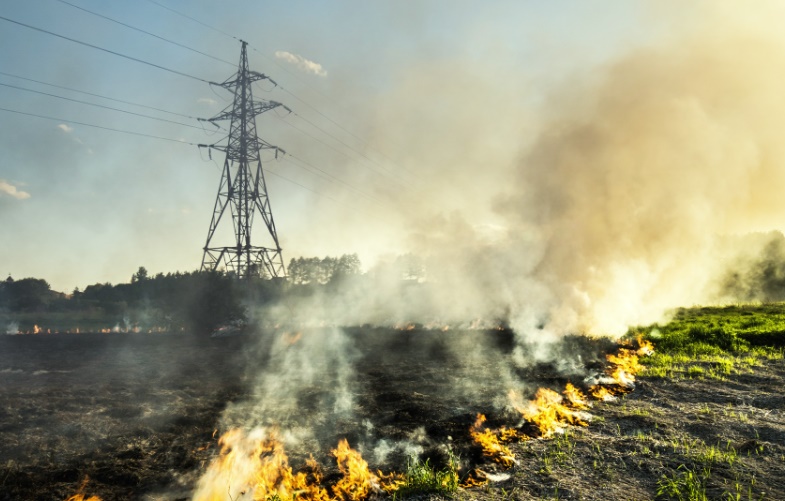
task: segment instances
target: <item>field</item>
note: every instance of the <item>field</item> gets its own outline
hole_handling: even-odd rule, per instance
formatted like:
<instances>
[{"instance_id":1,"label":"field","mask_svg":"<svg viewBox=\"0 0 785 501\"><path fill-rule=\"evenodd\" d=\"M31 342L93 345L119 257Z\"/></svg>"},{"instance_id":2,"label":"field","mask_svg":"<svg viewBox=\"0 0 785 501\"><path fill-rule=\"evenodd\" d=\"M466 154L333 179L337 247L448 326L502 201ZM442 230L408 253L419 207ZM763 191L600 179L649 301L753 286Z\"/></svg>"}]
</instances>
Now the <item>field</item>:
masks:
<instances>
[{"instance_id":1,"label":"field","mask_svg":"<svg viewBox=\"0 0 785 501\"><path fill-rule=\"evenodd\" d=\"M551 347L548 356L515 366L507 360L527 355L526 348L517 352L510 331L453 331L358 328L335 333L328 329L208 338L179 334L77 334L4 336L0 341L0 390L4 404L0 416L0 499L62 500L79 491L105 499L190 499L195 485L218 452L217 438L231 426L278 424L298 437L288 456L295 470L302 467L310 452L325 469L325 484L334 484L339 475L330 451L344 437L376 470L418 473L409 455L417 453L424 477L454 470L463 484L471 477L485 482L472 488L419 483L408 495L465 499L785 499L785 371L782 354L785 308L780 305L681 310L668 325L633 328L630 333L652 339L659 352L640 361L648 368L637 377L635 389L608 401L593 401L588 426L569 426L549 438L508 441L516 463L507 468L484 455L468 433L480 412L488 415L487 428L528 426L505 403L510 384L530 398L538 387L562 388L568 380L585 389L584 376L601 371L615 343L572 336Z\"/></svg>"}]
</instances>

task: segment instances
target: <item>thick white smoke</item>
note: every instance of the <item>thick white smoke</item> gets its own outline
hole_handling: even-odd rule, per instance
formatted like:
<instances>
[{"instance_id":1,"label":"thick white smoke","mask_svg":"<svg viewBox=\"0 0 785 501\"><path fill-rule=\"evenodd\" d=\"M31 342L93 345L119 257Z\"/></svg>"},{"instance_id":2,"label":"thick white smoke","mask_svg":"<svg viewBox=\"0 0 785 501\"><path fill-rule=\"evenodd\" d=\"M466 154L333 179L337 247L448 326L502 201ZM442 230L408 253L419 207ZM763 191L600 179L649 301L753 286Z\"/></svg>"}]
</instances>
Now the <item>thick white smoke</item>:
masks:
<instances>
[{"instance_id":1,"label":"thick white smoke","mask_svg":"<svg viewBox=\"0 0 785 501\"><path fill-rule=\"evenodd\" d=\"M397 140L428 152L419 160L434 163L416 198L407 199L400 209L411 216L410 250L426 258L431 289L428 305L431 315L450 320L505 317L521 334L543 336L571 333L620 335L631 325L659 321L669 308L732 298L715 296L715 281L739 262L720 247L722 235L776 229L784 212L785 161L785 100L781 100L781 86L785 79L785 46L782 35L771 25L779 6L763 3L751 10L734 2L696 3L694 17L703 20L688 32L654 47L634 50L619 60L590 72L584 79L566 82L545 98L546 113L533 140L523 133L525 119L481 112L474 95L489 96L492 82L454 70L452 84L433 97L443 117L423 135L415 126L408 142L396 128ZM440 67L404 82L402 92L427 89ZM413 321L427 321L416 308L408 310ZM493 221L492 237L477 221ZM397 291L387 303L401 309ZM443 216L437 207L461 207ZM389 124L395 112L388 110L382 114ZM491 138L504 139L503 146L490 142Z\"/></svg>"}]
</instances>

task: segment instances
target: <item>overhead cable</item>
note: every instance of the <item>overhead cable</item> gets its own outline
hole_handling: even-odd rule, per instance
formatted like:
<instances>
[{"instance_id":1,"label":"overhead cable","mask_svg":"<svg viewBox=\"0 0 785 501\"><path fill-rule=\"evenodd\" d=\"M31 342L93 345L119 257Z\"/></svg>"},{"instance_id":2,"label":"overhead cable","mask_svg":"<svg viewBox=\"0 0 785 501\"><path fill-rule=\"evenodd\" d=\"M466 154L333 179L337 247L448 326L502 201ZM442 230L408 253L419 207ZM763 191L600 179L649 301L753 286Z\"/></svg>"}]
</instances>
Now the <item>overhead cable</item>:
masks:
<instances>
[{"instance_id":1,"label":"overhead cable","mask_svg":"<svg viewBox=\"0 0 785 501\"><path fill-rule=\"evenodd\" d=\"M283 86L277 85L277 87L305 105L336 126L362 144L368 146L368 141L361 138L321 111ZM149 0L147 1L160 7L192 21L202 26L232 39L236 41L240 41L240 39L222 30L201 21L184 13L166 6L155 0ZM252 44L248 44L251 49L259 54L305 85L334 102L334 100L322 92L312 86L287 69L282 65L259 50L255 48ZM411 175L416 175L407 169L401 168ZM390 160L383 152L379 154ZM369 159L384 169L379 163L373 160Z\"/></svg>"},{"instance_id":2,"label":"overhead cable","mask_svg":"<svg viewBox=\"0 0 785 501\"><path fill-rule=\"evenodd\" d=\"M207 57L212 59L229 65L235 67L236 64L198 50L188 46L168 39L145 30L128 24L101 14L97 13L64 0L55 0L92 15L109 21L153 37L168 43Z\"/></svg>"},{"instance_id":3,"label":"overhead cable","mask_svg":"<svg viewBox=\"0 0 785 501\"><path fill-rule=\"evenodd\" d=\"M160 136L113 128L77 121L26 112L10 109L0 107L0 111L29 116L43 119L73 124L110 131L127 134L163 140L179 143L192 146L198 146L197 143L194 143L179 139L168 138Z\"/></svg>"},{"instance_id":4,"label":"overhead cable","mask_svg":"<svg viewBox=\"0 0 785 501\"><path fill-rule=\"evenodd\" d=\"M347 187L353 192L362 196L380 206L386 205L385 203L375 197L366 193L362 190L323 170L307 162L296 156L288 153L282 158L301 168L305 169L304 166L317 171L323 173L322 177L332 182L333 180Z\"/></svg>"},{"instance_id":5,"label":"overhead cable","mask_svg":"<svg viewBox=\"0 0 785 501\"><path fill-rule=\"evenodd\" d=\"M140 117L159 121L183 126L203 130L201 127L194 125L161 118L120 109L103 105L57 95L17 86L0 82L0 86L11 88L27 92L34 93L51 97L81 104L87 105Z\"/></svg>"},{"instance_id":6,"label":"overhead cable","mask_svg":"<svg viewBox=\"0 0 785 501\"><path fill-rule=\"evenodd\" d=\"M241 40L224 31L209 25L198 20L181 12L166 6L154 0L148 0L149 2L154 4L162 8L179 15L205 27L228 37L239 42Z\"/></svg>"},{"instance_id":7,"label":"overhead cable","mask_svg":"<svg viewBox=\"0 0 785 501\"><path fill-rule=\"evenodd\" d=\"M110 97L77 89L45 82L1 71L0 70L0 75L6 76L39 84L78 93L125 104L135 106L169 114L186 118L198 120L198 117L171 111L147 105Z\"/></svg>"},{"instance_id":8,"label":"overhead cable","mask_svg":"<svg viewBox=\"0 0 785 501\"><path fill-rule=\"evenodd\" d=\"M298 186L304 189L317 195L330 200L334 202L345 206L353 209L357 208L349 205L328 195L318 192L301 184L268 168L265 172L271 174L288 182Z\"/></svg>"},{"instance_id":9,"label":"overhead cable","mask_svg":"<svg viewBox=\"0 0 785 501\"><path fill-rule=\"evenodd\" d=\"M124 54L89 43L59 34L2 16L0 16L0 20L2 20L25 27L32 30L47 34L85 46L134 61L185 77L209 84L212 82L196 76L176 70L141 59Z\"/></svg>"}]
</instances>

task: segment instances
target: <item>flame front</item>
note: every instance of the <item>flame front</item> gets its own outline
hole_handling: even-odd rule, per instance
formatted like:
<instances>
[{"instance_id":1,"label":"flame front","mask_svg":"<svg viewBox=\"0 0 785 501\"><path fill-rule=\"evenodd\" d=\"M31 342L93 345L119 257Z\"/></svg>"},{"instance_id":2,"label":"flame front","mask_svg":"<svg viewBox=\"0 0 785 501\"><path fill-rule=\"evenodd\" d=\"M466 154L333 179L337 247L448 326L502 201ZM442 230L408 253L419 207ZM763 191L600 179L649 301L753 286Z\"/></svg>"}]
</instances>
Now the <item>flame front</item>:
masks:
<instances>
[{"instance_id":1,"label":"flame front","mask_svg":"<svg viewBox=\"0 0 785 501\"><path fill-rule=\"evenodd\" d=\"M379 478L369 470L367 463L356 450L350 448L346 439L342 439L332 453L337 459L338 467L343 477L338 483L333 486L333 491L336 497L345 501L358 501L366 498L373 492L381 492L381 487Z\"/></svg>"},{"instance_id":2,"label":"flame front","mask_svg":"<svg viewBox=\"0 0 785 501\"><path fill-rule=\"evenodd\" d=\"M256 429L250 436L238 429L227 431L219 440L221 447L219 456L212 462L199 482L193 501L223 501L227 499L268 501L274 499L280 501L362 501L373 494L395 491L401 484L401 476L396 474L385 475L372 473L360 453L350 447L345 439L340 441L336 449L332 450L342 477L332 488L333 497L322 484L324 478L321 467L312 457L306 461L305 471L293 472L282 443L274 431L268 434Z\"/></svg>"},{"instance_id":3,"label":"flame front","mask_svg":"<svg viewBox=\"0 0 785 501\"><path fill-rule=\"evenodd\" d=\"M85 497L85 495L80 493L78 493L73 495L66 499L66 501L102 501L100 497L94 495L89 497Z\"/></svg>"},{"instance_id":4,"label":"flame front","mask_svg":"<svg viewBox=\"0 0 785 501\"><path fill-rule=\"evenodd\" d=\"M586 395L571 383L569 382L565 385L565 389L562 393L572 407L579 410L587 410L591 404L587 400Z\"/></svg>"},{"instance_id":5,"label":"flame front","mask_svg":"<svg viewBox=\"0 0 785 501\"><path fill-rule=\"evenodd\" d=\"M306 463L310 472L294 473L290 465L282 443L274 432L264 437L249 437L241 429L227 431L219 440L221 447L220 455L213 462L200 480L194 501L222 501L228 498L237 500L242 499L267 500L271 499L290 500L296 499L320 501L326 501L330 499L326 490L321 486L322 476L320 467L312 458Z\"/></svg>"},{"instance_id":6,"label":"flame front","mask_svg":"<svg viewBox=\"0 0 785 501\"><path fill-rule=\"evenodd\" d=\"M511 440L517 438L523 438L518 434L516 430L503 429L499 431L495 431L482 427L486 420L486 416L482 414L478 414L475 423L470 429L470 434L476 444L482 448L484 454L499 463L508 468L517 462L513 454L502 442Z\"/></svg>"},{"instance_id":7,"label":"flame front","mask_svg":"<svg viewBox=\"0 0 785 501\"><path fill-rule=\"evenodd\" d=\"M562 396L557 392L547 388L538 388L534 399L525 404L521 403L520 395L512 390L509 395L513 407L520 412L524 419L537 427L542 438L548 437L556 432L561 432L567 424L574 425L587 426L586 415L564 405Z\"/></svg>"},{"instance_id":8,"label":"flame front","mask_svg":"<svg viewBox=\"0 0 785 501\"><path fill-rule=\"evenodd\" d=\"M616 395L606 387L600 385L596 385L591 387L590 392L593 397L598 400L608 402L617 400Z\"/></svg>"},{"instance_id":9,"label":"flame front","mask_svg":"<svg viewBox=\"0 0 785 501\"><path fill-rule=\"evenodd\" d=\"M634 349L630 347L621 347L615 354L611 353L606 355L606 359L610 364L605 373L611 380L611 384L612 388L606 388L598 384L590 387L589 390L593 397L597 399L606 401L614 399L616 394L632 390L635 384L635 375L645 368L639 362L639 357L654 354L654 348L652 343L639 337L637 340L638 348Z\"/></svg>"},{"instance_id":10,"label":"flame front","mask_svg":"<svg viewBox=\"0 0 785 501\"><path fill-rule=\"evenodd\" d=\"M65 501L102 501L102 499L95 495L88 497L84 494L86 488L90 478L86 476L79 488L78 493L75 494L67 498Z\"/></svg>"},{"instance_id":11,"label":"flame front","mask_svg":"<svg viewBox=\"0 0 785 501\"><path fill-rule=\"evenodd\" d=\"M511 406L519 412L525 421L535 426L539 437L546 438L565 429L569 425L586 426L592 416L587 411L591 406L585 394L569 381L561 394L549 388L539 388L531 401L525 402L520 394L512 389L507 395ZM634 386L635 375L643 369L638 357L652 354L654 350L652 343L639 337L637 341L638 348L634 349L629 345L622 347L614 354L606 354L606 360L610 363L605 371L605 382L601 378L599 383L589 387L589 392L594 399L605 401L615 400L615 395L631 390ZM469 430L474 442L481 446L484 454L493 460L509 467L516 462L510 450L502 444L514 439L524 439L529 438L519 430L502 428L498 430L483 429L485 415L479 414L475 423Z\"/></svg>"}]
</instances>

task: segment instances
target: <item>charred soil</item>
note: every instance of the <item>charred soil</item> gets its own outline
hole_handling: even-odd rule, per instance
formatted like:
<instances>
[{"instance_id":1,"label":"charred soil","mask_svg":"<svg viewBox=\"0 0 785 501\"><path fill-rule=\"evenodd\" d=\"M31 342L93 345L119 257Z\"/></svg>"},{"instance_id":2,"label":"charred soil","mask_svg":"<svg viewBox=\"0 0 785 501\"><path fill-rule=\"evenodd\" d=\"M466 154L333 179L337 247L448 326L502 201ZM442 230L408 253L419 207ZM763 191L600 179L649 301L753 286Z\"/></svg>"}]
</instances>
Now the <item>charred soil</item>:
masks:
<instances>
[{"instance_id":1,"label":"charred soil","mask_svg":"<svg viewBox=\"0 0 785 501\"><path fill-rule=\"evenodd\" d=\"M506 469L484 457L468 433L478 413L487 413L489 426L519 426L504 409L505 386L514 381L534 392L539 387L561 388L568 380L581 384L577 361L585 368L600 367L612 345L604 340L567 339L561 346L569 363L534 364L527 369L509 370L510 364L491 363L512 356L511 333L504 331L445 332L420 330L356 329L347 331L353 342L353 418L312 422L319 438L315 458L327 467L327 481L334 477L328 451L343 437L359 448L373 468L405 470L407 454L414 450L437 466L446 462L445 449L460 457L462 476L477 470L489 474L486 485L460 490L453 496L462 499L626 499L680 498L678 493L697 486L711 499L785 499L785 367L782 360L769 360L721 380L640 377L635 390L611 402L595 402L589 411L594 417L588 427L573 427L548 439L532 439L508 444L518 462ZM8 336L0 340L0 499L65 500L89 477L85 493L109 500L142 499L188 499L200 475L215 455L225 407L253 398L255 376L269 358L253 336L202 338L180 334L80 334L41 336ZM320 393L328 391L332 381L326 380L298 395L304 412L319 413ZM294 451L290 456L296 468L308 451Z\"/></svg>"}]
</instances>

